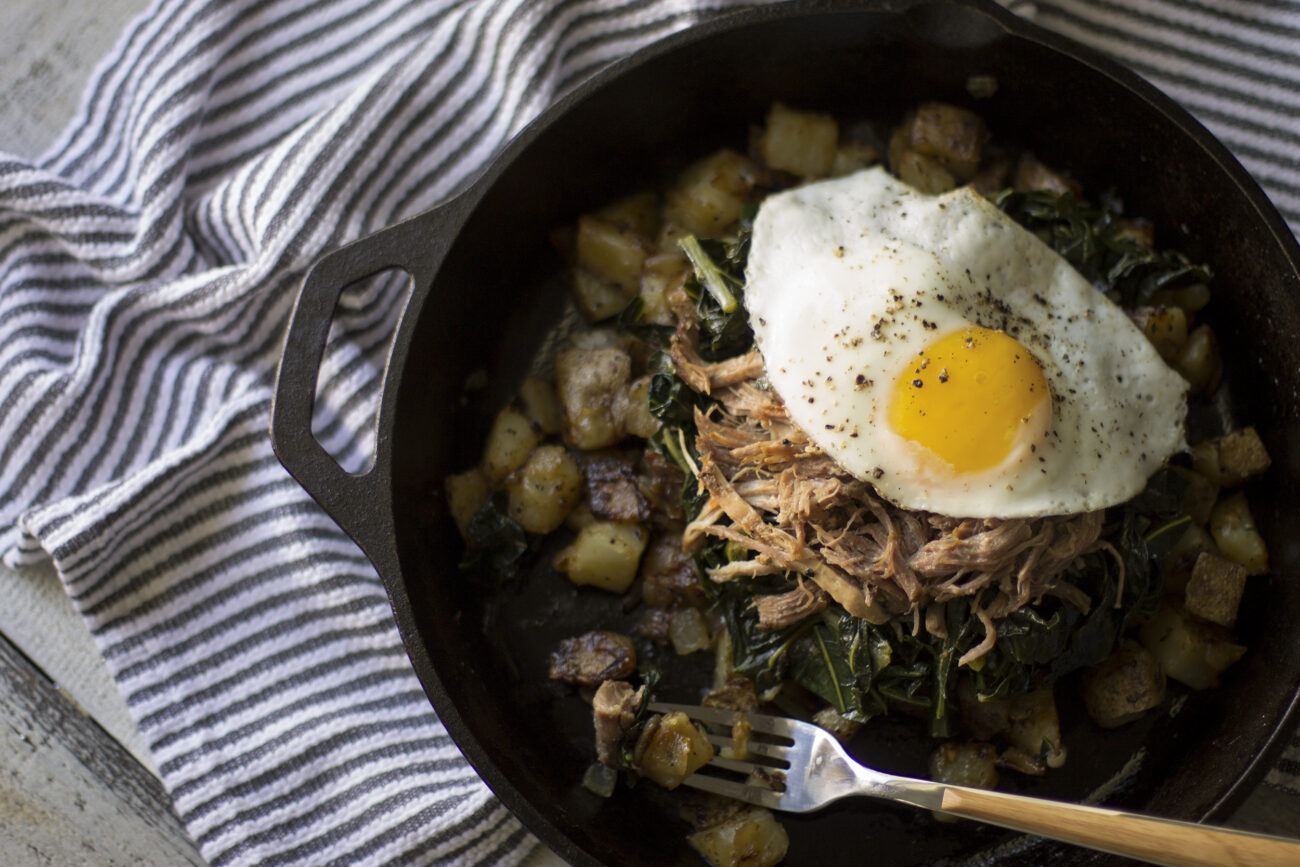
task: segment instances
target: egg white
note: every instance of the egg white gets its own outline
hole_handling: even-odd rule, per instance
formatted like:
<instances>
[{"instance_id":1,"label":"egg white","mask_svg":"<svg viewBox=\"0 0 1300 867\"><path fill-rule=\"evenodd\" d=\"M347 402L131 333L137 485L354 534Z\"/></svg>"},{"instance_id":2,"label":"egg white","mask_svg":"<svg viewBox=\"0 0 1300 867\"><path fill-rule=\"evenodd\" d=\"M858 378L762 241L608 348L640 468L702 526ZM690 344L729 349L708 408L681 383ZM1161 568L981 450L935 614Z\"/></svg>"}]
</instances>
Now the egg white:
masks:
<instances>
[{"instance_id":1,"label":"egg white","mask_svg":"<svg viewBox=\"0 0 1300 867\"><path fill-rule=\"evenodd\" d=\"M972 190L963 188L938 196L924 195L876 168L808 185L767 197L756 218L746 276L745 303L772 385L785 402L792 420L847 471L872 483L882 496L901 506L959 517L1021 517L1085 512L1121 503L1136 495L1169 456L1185 447L1186 382L1166 364L1125 313L1040 240ZM893 383L917 354L944 333L971 325L1004 331L1024 345L1042 367L1052 394L1051 425L1038 441L1020 446L997 467L978 473L959 473L947 465L924 460L916 445L891 431L887 411Z\"/></svg>"}]
</instances>

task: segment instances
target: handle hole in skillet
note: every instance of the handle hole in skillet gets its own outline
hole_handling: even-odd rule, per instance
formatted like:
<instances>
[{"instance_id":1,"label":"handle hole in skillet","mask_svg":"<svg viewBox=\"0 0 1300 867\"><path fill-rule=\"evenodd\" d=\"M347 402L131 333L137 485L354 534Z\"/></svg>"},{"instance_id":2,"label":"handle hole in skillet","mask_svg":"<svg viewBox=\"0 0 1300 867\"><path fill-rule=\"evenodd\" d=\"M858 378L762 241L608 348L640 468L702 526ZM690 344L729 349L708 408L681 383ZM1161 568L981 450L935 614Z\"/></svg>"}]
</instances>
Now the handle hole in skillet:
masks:
<instances>
[{"instance_id":1,"label":"handle hole in skillet","mask_svg":"<svg viewBox=\"0 0 1300 867\"><path fill-rule=\"evenodd\" d=\"M374 464L379 399L398 319L410 295L412 276L403 268L391 267L346 286L340 296L332 315L330 329L318 376L312 414L312 434L345 471L356 474L367 473Z\"/></svg>"}]
</instances>

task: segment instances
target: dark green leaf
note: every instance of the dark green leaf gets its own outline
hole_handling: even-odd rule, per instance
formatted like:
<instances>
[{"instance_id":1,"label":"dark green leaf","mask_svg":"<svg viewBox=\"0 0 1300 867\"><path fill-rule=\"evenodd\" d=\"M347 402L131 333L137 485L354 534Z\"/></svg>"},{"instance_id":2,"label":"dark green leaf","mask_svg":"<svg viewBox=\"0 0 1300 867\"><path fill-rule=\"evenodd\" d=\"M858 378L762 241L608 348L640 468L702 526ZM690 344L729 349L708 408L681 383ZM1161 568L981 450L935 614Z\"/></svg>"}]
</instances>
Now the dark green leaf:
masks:
<instances>
[{"instance_id":1,"label":"dark green leaf","mask_svg":"<svg viewBox=\"0 0 1300 867\"><path fill-rule=\"evenodd\" d=\"M529 539L523 528L506 514L498 498L490 498L473 514L465 531L470 545L460 568L479 574L485 578L498 584L513 580L530 549Z\"/></svg>"},{"instance_id":2,"label":"dark green leaf","mask_svg":"<svg viewBox=\"0 0 1300 867\"><path fill-rule=\"evenodd\" d=\"M1094 206L1068 193L1058 195L1045 191L1022 191L1006 190L993 197L994 203L1022 225L1038 234L1098 288L1126 307L1147 306L1157 290L1211 280L1211 273L1207 266L1194 264L1179 252L1150 250L1124 233L1120 220L1123 205L1113 193L1103 196L1099 205Z\"/></svg>"}]
</instances>

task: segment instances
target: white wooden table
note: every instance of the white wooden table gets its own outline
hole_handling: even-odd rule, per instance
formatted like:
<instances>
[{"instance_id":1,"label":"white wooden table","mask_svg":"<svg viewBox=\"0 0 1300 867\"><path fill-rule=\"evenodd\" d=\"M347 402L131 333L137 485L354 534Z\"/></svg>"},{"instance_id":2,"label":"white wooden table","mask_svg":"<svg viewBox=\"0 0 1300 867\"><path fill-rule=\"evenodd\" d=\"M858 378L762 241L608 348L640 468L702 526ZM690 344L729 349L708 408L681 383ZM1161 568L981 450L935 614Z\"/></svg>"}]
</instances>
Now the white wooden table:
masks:
<instances>
[{"instance_id":1,"label":"white wooden table","mask_svg":"<svg viewBox=\"0 0 1300 867\"><path fill-rule=\"evenodd\" d=\"M204 863L174 815L145 747L103 662L50 567L14 571L0 568L0 866L21 867L28 865L200 865ZM112 48L125 24L148 4L143 0L0 0L0 149L32 158L59 133L77 108L83 86L101 57ZM1230 824L1244 828L1300 835L1300 800L1261 787L1232 818ZM532 867L562 863L545 850L531 859Z\"/></svg>"}]
</instances>

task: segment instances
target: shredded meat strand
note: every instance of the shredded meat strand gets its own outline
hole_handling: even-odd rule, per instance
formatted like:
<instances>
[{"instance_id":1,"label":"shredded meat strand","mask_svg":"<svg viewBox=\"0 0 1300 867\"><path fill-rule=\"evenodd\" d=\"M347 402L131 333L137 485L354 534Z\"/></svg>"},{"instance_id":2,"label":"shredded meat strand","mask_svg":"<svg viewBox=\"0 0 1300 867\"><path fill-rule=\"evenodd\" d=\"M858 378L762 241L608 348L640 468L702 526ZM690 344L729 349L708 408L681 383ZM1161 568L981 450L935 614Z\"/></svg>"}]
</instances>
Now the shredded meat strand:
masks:
<instances>
[{"instance_id":1,"label":"shredded meat strand","mask_svg":"<svg viewBox=\"0 0 1300 867\"><path fill-rule=\"evenodd\" d=\"M716 397L721 405L708 415L696 410L699 480L711 499L683 536L688 549L706 535L730 539L757 553L757 558L711 570L714 580L789 572L799 581L789 592L754 599L762 627L775 629L808 615L832 598L852 614L877 624L907 617L912 629L944 634L943 605L964 596L985 629L985 638L961 657L960 664L968 665L996 646L996 620L1049 594L1086 613L1091 603L1087 595L1062 576L1077 558L1106 544L1099 541L1104 512L1029 519L962 519L903 509L880 498L870 485L843 470L791 422L778 396L751 381L762 373L746 355L727 371L745 370L749 379L717 378L717 366L704 363L694 351L693 332L679 327L673 358L684 357L692 373L681 375L692 387Z\"/></svg>"}]
</instances>

